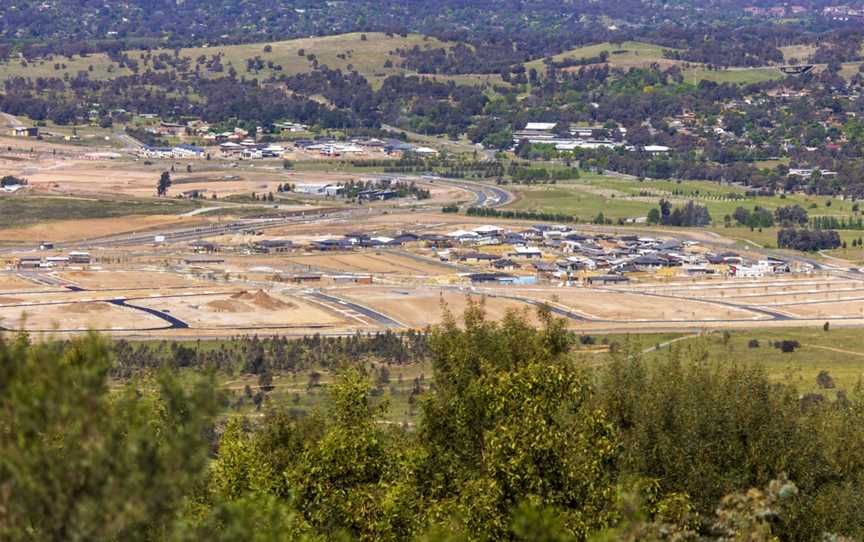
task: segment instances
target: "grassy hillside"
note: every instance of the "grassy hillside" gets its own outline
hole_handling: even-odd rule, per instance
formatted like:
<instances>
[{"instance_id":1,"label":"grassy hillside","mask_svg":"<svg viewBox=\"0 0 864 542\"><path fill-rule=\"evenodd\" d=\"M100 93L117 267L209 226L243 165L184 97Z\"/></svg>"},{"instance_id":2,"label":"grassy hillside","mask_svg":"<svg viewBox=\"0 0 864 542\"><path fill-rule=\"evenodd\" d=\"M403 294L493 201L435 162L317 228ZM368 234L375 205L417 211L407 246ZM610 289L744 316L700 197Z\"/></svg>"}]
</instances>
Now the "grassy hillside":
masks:
<instances>
[{"instance_id":1,"label":"grassy hillside","mask_svg":"<svg viewBox=\"0 0 864 542\"><path fill-rule=\"evenodd\" d=\"M620 44L614 44L606 42L573 49L552 57L555 62L574 59L585 59L597 56L604 51L609 54L609 64L614 67L626 68L633 67L643 67L655 63L671 65L677 62L665 59L663 54L664 48L653 44L631 41L627 41ZM540 70L545 70L545 65L541 59L527 63L525 67Z\"/></svg>"},{"instance_id":2,"label":"grassy hillside","mask_svg":"<svg viewBox=\"0 0 864 542\"><path fill-rule=\"evenodd\" d=\"M240 76L265 78L277 73L294 74L311 71L311 62L298 54L302 49L305 55L314 55L318 62L333 69L349 70L349 66L373 81L380 80L387 76L406 72L401 67L401 58L395 53L398 49L447 47L446 43L434 38L413 34L402 37L395 35L389 37L382 33L365 33L354 33L332 36L306 38L276 42L224 46L202 47L180 49L179 56L192 58L192 70L196 59L203 55L209 58L221 53L225 72L214 73L201 69L204 75L223 76L232 65ZM102 79L131 74L130 70L111 61L105 54L94 54L83 57L76 56L72 59L57 57L26 63L15 61L0 63L0 81L16 76L31 77L73 77L81 71L88 72L92 79ZM283 67L280 72L265 68L256 73L247 70L246 60L257 57ZM458 83L471 84L501 81L499 76L468 76L453 77ZM144 51L131 51L129 57L141 61ZM164 53L174 56L174 50L155 50L153 56ZM141 63L141 71L153 68ZM263 52L266 45L271 47L271 52ZM392 62L392 67L384 67L388 60ZM439 79L451 79L443 76Z\"/></svg>"},{"instance_id":3,"label":"grassy hillside","mask_svg":"<svg viewBox=\"0 0 864 542\"><path fill-rule=\"evenodd\" d=\"M557 55L552 58L559 62L570 59L584 59L595 57L605 51L608 55L608 64L613 67L622 69L647 67L653 64L666 68L675 65L682 66L687 82L694 83L704 79L718 82L753 83L782 78L784 74L773 68L732 69L720 71L707 70L704 66L698 63L690 63L664 58L664 50L673 50L653 44L633 41L628 41L620 44L613 44L608 42L581 47ZM528 69L546 70L542 60L536 60L525 64ZM579 66L568 69L578 70Z\"/></svg>"},{"instance_id":4,"label":"grassy hillside","mask_svg":"<svg viewBox=\"0 0 864 542\"><path fill-rule=\"evenodd\" d=\"M305 72L311 69L311 62L297 53L302 49L306 55L314 54L319 62L333 69L347 70L349 65L366 77L391 75L403 72L398 66L402 61L395 53L396 49L418 46L422 48L432 48L446 46L441 41L416 34L411 34L404 38L396 35L389 37L382 33L367 33L365 41L360 33L308 38L269 43L273 50L266 54L263 49L266 44L249 44L219 47L201 47L181 50L181 56L189 56L195 59L202 55L209 57L219 53L224 55L222 62L226 68L232 64L239 74L254 77L246 68L246 59L260 56L265 62L271 61L282 66L282 73L293 74ZM275 72L265 69L257 75L266 77ZM394 65L391 69L383 66L390 59Z\"/></svg>"}]
</instances>

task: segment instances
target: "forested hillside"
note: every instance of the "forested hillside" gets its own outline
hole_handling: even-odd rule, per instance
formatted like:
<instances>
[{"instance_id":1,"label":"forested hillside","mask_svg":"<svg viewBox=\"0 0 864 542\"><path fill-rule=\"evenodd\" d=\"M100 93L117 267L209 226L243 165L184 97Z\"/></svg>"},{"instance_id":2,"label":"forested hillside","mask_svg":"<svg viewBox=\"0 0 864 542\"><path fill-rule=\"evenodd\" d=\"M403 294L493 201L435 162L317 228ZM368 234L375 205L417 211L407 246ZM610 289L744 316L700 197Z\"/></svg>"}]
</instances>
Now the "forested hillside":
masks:
<instances>
[{"instance_id":1,"label":"forested hillside","mask_svg":"<svg viewBox=\"0 0 864 542\"><path fill-rule=\"evenodd\" d=\"M484 62L459 63L457 68L465 73L477 72L478 68L498 70L507 65L556 54L580 44L643 38L668 47L690 48L682 57L692 61L731 65L755 65L783 59L777 47L815 40L820 32L847 27L855 29L854 21L824 17L823 8L833 3L822 0L800 2L787 24L776 25L746 10L755 3L733 0L706 3L633 0L613 2L534 0L440 0L433 2L406 0L331 2L260 0L245 2L208 2L200 0L135 0L108 4L86 0L56 0L52 2L21 0L0 6L0 42L7 45L0 57L12 47L23 47L29 56L129 49L142 46L184 46L249 43L352 32L418 33L469 43L473 47L464 55Z\"/></svg>"},{"instance_id":2,"label":"forested hillside","mask_svg":"<svg viewBox=\"0 0 864 542\"><path fill-rule=\"evenodd\" d=\"M345 363L324 407L309 413L278 403L265 403L261 416L226 415L226 399L208 373L144 372L128 384L107 380L112 368L110 344L95 336L62 343L32 344L25 335L0 341L0 536L5 540L634 540L837 540L862 538L864 411L857 392L830 402L803 397L786 384L770 381L759 365L709 356L699 347L670 351L652 365L625 343L603 366L571 352L572 335L545 312L538 330L514 314L499 323L486 320L481 306L473 306L464 315L464 329L451 319L428 336L434 383L421 395L419 424L405 427L381 423L386 404L374 401L363 361Z\"/></svg>"}]
</instances>

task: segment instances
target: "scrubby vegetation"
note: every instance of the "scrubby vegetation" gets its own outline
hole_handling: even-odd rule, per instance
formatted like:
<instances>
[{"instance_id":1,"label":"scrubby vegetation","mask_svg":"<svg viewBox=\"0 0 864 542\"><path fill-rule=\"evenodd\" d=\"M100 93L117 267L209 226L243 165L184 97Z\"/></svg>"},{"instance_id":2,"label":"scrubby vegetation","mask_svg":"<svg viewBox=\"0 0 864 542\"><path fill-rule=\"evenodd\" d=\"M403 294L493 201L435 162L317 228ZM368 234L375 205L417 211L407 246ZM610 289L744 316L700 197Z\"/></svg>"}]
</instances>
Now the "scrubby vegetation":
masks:
<instances>
[{"instance_id":1,"label":"scrubby vegetation","mask_svg":"<svg viewBox=\"0 0 864 542\"><path fill-rule=\"evenodd\" d=\"M182 378L167 368L112 383L112 345L95 335L63 343L34 343L25 334L0 341L0 537L6 540L494 540L807 540L863 537L864 477L862 407L858 393L832 401L803 399L788 385L770 381L759 365L712 356L700 347L672 350L648 364L638 350L623 343L600 368L573 353L574 337L550 313L541 310L539 329L514 312L499 323L487 320L481 305L468 308L460 324L451 316L424 339L434 372L432 385L421 394L419 423L411 427L380 423L387 404L374 400L365 363L348 358L338 363L340 377L321 410L303 411L265 400L259 417L225 413L226 398L207 371L195 371ZM349 352L364 349L357 341L342 344ZM822 387L831 375L820 375Z\"/></svg>"}]
</instances>

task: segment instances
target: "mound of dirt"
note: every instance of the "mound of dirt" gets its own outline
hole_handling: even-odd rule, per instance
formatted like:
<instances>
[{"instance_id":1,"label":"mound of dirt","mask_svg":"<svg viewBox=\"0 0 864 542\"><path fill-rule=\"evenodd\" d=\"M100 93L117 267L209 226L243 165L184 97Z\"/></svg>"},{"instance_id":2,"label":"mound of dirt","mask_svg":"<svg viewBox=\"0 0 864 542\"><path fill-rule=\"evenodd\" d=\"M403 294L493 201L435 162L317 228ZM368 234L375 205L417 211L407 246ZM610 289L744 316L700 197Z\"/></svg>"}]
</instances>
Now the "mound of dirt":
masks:
<instances>
[{"instance_id":1,"label":"mound of dirt","mask_svg":"<svg viewBox=\"0 0 864 542\"><path fill-rule=\"evenodd\" d=\"M245 291L239 292L231 296L231 300L237 300L249 302L258 308L270 311L291 309L297 307L296 304L278 299L268 294L263 290L252 293Z\"/></svg>"},{"instance_id":2,"label":"mound of dirt","mask_svg":"<svg viewBox=\"0 0 864 542\"><path fill-rule=\"evenodd\" d=\"M83 302L81 303L70 303L65 309L67 312L79 314L85 314L97 312L104 312L110 310L109 304L94 302Z\"/></svg>"}]
</instances>

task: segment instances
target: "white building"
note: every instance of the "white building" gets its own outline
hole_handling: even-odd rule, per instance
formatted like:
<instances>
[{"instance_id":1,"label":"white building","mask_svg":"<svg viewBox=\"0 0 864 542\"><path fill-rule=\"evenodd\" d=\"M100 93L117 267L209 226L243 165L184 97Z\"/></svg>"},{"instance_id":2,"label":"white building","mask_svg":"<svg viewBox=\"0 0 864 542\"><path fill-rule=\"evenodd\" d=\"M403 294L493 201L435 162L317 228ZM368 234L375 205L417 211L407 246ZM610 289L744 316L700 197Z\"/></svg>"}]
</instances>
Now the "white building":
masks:
<instances>
[{"instance_id":1,"label":"white building","mask_svg":"<svg viewBox=\"0 0 864 542\"><path fill-rule=\"evenodd\" d=\"M554 129L557 123L543 122L528 122L524 129L531 131L550 131Z\"/></svg>"}]
</instances>

